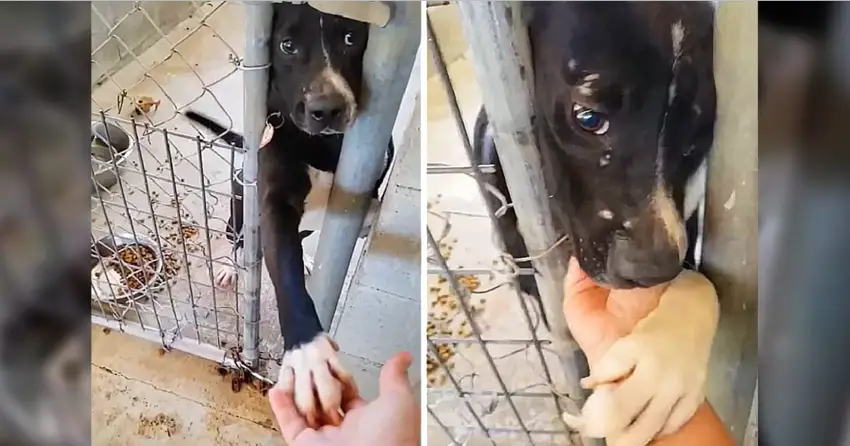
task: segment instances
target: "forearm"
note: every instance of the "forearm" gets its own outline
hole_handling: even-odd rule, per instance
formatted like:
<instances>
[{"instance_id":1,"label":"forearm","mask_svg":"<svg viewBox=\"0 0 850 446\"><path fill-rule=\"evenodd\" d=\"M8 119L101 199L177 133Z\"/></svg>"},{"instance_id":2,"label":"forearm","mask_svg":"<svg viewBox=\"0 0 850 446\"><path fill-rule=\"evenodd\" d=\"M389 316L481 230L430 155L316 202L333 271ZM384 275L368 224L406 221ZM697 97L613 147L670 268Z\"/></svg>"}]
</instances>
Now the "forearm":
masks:
<instances>
[{"instance_id":1,"label":"forearm","mask_svg":"<svg viewBox=\"0 0 850 446\"><path fill-rule=\"evenodd\" d=\"M734 442L731 436L721 421L708 402L704 402L693 416L681 429L674 433L658 439L650 443L653 446L734 446Z\"/></svg>"}]
</instances>

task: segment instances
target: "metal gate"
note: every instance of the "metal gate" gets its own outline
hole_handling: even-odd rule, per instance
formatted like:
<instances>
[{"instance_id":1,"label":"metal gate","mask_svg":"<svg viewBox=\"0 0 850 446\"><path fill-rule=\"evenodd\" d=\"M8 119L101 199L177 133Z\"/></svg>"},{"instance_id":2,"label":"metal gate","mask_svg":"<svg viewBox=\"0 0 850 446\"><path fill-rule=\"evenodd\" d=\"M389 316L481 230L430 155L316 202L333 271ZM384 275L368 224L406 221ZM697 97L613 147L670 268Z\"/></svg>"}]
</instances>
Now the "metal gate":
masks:
<instances>
[{"instance_id":1,"label":"metal gate","mask_svg":"<svg viewBox=\"0 0 850 446\"><path fill-rule=\"evenodd\" d=\"M164 349L175 348L232 366L240 365L243 349L257 349L257 345L246 345L244 292L259 294L259 281L234 260L225 232L231 197L230 179L246 159L246 150L232 147L192 126L179 114L191 108L213 116L230 127L241 127L242 78L247 66L242 56L246 30L239 25L243 10L238 3L147 2L121 3L92 3L93 36L92 65L95 76L92 97L92 322L162 343ZM213 286L217 269L224 267L241 268L240 276L255 289L247 290L238 283L231 292Z\"/></svg>"},{"instance_id":2,"label":"metal gate","mask_svg":"<svg viewBox=\"0 0 850 446\"><path fill-rule=\"evenodd\" d=\"M265 119L271 13L271 2L113 2L92 4L93 36L92 64L95 75L92 99L92 321L107 328L117 329L241 370L237 377L265 388L279 363L283 348L271 283L262 267L258 242L257 151ZM419 45L419 4L408 5L395 3L389 22L372 28L364 60L364 84L382 85L373 91L345 138L315 256L318 268L309 284L322 323L329 328L364 219L375 180L362 172L379 172ZM243 260L237 263L225 233L231 199L231 179L241 166L244 195ZM246 149L233 148L217 137L211 138L179 115L193 108L231 127L244 129ZM229 291L213 286L219 268L236 268L240 279ZM351 200L359 192L364 200Z\"/></svg>"},{"instance_id":3,"label":"metal gate","mask_svg":"<svg viewBox=\"0 0 850 446\"><path fill-rule=\"evenodd\" d=\"M442 221L440 230L428 223L429 268L428 379L428 419L456 445L477 437L494 444L497 437L517 438L527 444L582 444L582 439L570 432L559 417L564 410L576 411L584 397L577 383L580 375L575 343L570 339L560 308L561 297L560 282L565 272L566 244L555 236L540 177L540 162L531 135L529 87L520 71L530 69L524 58L525 33L517 26L520 14L510 2L455 2L470 54L474 76L492 124L498 128L496 137L508 184L515 201L511 204L478 178L483 173L495 171L493 165L477 165L457 97L430 19L434 7L441 7L443 2L430 2L428 26L429 51L458 133L470 166L428 164L429 182L450 175L468 175L474 179L479 201L486 194L495 194L503 206L477 214L468 210L437 210L438 202L429 202L429 217ZM495 247L503 246L496 222L510 206L517 210L520 226L532 255L524 259L513 258L497 247L492 259L475 259L491 265L473 268L448 265L457 240L452 238L452 217L480 218L482 226L492 226ZM521 275L535 275L552 333L542 329L534 303L518 291L517 278ZM517 337L506 338L505 331L488 329L486 309L511 305L510 322L522 327ZM475 246L476 256L486 255L487 249ZM505 95L486 95L488 91L504 91Z\"/></svg>"}]
</instances>

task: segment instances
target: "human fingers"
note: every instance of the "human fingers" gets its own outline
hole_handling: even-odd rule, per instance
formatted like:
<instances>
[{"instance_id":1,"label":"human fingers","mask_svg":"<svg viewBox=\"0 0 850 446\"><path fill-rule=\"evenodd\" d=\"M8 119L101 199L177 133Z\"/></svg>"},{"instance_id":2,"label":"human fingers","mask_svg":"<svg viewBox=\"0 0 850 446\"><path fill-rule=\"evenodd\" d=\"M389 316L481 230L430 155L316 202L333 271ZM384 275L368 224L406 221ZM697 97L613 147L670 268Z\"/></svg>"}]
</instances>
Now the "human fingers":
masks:
<instances>
[{"instance_id":1,"label":"human fingers","mask_svg":"<svg viewBox=\"0 0 850 446\"><path fill-rule=\"evenodd\" d=\"M270 404L283 437L287 444L293 444L296 438L308 428L307 423L298 411L293 398L294 380L294 375L291 369L284 368L280 370L278 383L268 392Z\"/></svg>"},{"instance_id":2,"label":"human fingers","mask_svg":"<svg viewBox=\"0 0 850 446\"><path fill-rule=\"evenodd\" d=\"M589 291L600 289L602 287L592 280L588 274L582 269L576 257L572 256L568 262L567 271L564 281L565 290L569 290L574 295Z\"/></svg>"},{"instance_id":3,"label":"human fingers","mask_svg":"<svg viewBox=\"0 0 850 446\"><path fill-rule=\"evenodd\" d=\"M379 391L380 395L392 393L412 394L407 377L407 371L412 362L412 355L408 352L402 352L389 359L382 368L379 379Z\"/></svg>"},{"instance_id":4,"label":"human fingers","mask_svg":"<svg viewBox=\"0 0 850 446\"><path fill-rule=\"evenodd\" d=\"M361 398L359 394L359 390L353 379L343 384L341 407L344 413L347 413L366 405L366 401Z\"/></svg>"},{"instance_id":5,"label":"human fingers","mask_svg":"<svg viewBox=\"0 0 850 446\"><path fill-rule=\"evenodd\" d=\"M584 318L605 309L608 290L595 283L581 268L575 257L572 257L568 263L568 270L563 282L563 310L568 321L572 319Z\"/></svg>"},{"instance_id":6,"label":"human fingers","mask_svg":"<svg viewBox=\"0 0 850 446\"><path fill-rule=\"evenodd\" d=\"M328 365L324 367L318 366L313 368L314 380L316 393L324 416L324 422L337 427L341 422L341 416L339 412L342 400L342 384L333 377Z\"/></svg>"}]
</instances>

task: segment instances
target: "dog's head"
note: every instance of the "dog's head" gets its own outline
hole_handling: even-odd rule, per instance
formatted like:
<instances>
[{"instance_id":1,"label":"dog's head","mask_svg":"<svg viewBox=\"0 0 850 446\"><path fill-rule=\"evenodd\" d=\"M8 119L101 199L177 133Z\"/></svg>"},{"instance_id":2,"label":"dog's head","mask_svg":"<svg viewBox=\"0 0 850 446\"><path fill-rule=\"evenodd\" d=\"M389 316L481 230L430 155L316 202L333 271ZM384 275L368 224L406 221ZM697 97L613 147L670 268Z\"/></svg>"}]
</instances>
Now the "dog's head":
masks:
<instances>
[{"instance_id":1,"label":"dog's head","mask_svg":"<svg viewBox=\"0 0 850 446\"><path fill-rule=\"evenodd\" d=\"M270 49L270 60L271 64L269 106L290 117L299 128L310 134L343 133L354 120L360 100L363 59L368 37L368 24L333 15L322 13L305 4L284 3L274 3L274 15Z\"/></svg>"},{"instance_id":2,"label":"dog's head","mask_svg":"<svg viewBox=\"0 0 850 446\"><path fill-rule=\"evenodd\" d=\"M554 213L571 238L581 267L599 283L616 288L647 287L673 279L680 271L688 243L683 220L694 209L685 209L685 185L703 161L713 139L715 94L712 70L713 12L711 5L681 2L661 3L602 2L533 2L527 10L535 80L535 98L537 134Z\"/></svg>"}]
</instances>

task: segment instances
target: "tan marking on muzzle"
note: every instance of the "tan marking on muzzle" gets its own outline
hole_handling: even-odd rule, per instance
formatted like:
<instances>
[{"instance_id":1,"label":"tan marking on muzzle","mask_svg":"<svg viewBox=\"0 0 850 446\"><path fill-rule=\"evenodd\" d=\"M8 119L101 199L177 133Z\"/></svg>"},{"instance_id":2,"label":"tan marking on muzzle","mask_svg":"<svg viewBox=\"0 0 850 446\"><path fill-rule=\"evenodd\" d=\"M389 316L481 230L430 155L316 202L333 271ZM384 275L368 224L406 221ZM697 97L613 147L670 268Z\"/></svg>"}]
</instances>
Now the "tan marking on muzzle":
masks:
<instances>
[{"instance_id":1,"label":"tan marking on muzzle","mask_svg":"<svg viewBox=\"0 0 850 446\"><path fill-rule=\"evenodd\" d=\"M687 247L687 236L682 219L670 195L662 184L658 184L653 192L652 199L652 208L658 221L662 224L670 243L674 245L678 251L680 261L684 259Z\"/></svg>"},{"instance_id":2,"label":"tan marking on muzzle","mask_svg":"<svg viewBox=\"0 0 850 446\"><path fill-rule=\"evenodd\" d=\"M349 84L342 75L328 65L318 76L306 97L308 101L312 96L331 93L334 92L339 93L344 99L346 110L346 120L349 126L352 123L357 112L357 102L353 92Z\"/></svg>"}]
</instances>

